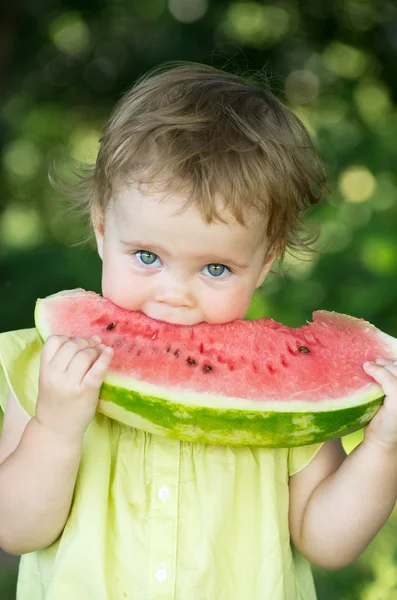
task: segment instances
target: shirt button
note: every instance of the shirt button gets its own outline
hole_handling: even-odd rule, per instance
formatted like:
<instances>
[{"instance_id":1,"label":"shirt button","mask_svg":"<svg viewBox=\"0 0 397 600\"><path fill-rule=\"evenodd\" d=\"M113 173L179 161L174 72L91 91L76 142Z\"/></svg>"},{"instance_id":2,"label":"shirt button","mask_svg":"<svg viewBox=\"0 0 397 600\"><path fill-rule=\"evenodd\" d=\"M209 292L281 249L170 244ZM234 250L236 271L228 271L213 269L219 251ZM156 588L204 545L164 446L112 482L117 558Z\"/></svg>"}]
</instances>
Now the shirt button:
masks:
<instances>
[{"instance_id":1,"label":"shirt button","mask_svg":"<svg viewBox=\"0 0 397 600\"><path fill-rule=\"evenodd\" d=\"M168 576L166 570L163 568L161 568L157 570L155 574L155 577L158 582L164 582L167 578Z\"/></svg>"},{"instance_id":2,"label":"shirt button","mask_svg":"<svg viewBox=\"0 0 397 600\"><path fill-rule=\"evenodd\" d=\"M167 486L164 486L160 488L158 492L158 496L163 503L164 503L168 500L170 496L170 492Z\"/></svg>"}]
</instances>

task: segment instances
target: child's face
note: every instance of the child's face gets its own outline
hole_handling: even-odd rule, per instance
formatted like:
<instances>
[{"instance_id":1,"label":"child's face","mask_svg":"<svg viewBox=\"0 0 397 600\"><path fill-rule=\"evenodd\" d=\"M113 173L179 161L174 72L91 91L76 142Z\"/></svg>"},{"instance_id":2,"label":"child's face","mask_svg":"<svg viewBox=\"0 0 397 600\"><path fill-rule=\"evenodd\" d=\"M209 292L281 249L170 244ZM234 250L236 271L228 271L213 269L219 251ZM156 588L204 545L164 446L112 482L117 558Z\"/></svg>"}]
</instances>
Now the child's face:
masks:
<instances>
[{"instance_id":1,"label":"child's face","mask_svg":"<svg viewBox=\"0 0 397 600\"><path fill-rule=\"evenodd\" d=\"M229 224L215 222L208 225L197 208L193 205L178 214L182 206L183 196L171 195L161 202L163 194L153 190L143 195L134 185L120 192L103 219L94 224L99 254L103 261L102 282L102 296L129 310L138 310L155 319L177 324L192 325L200 322L225 323L245 316L254 290L261 285L271 267L273 260L265 257L265 252L262 235L264 224L257 216L245 227L238 224L230 214L222 213Z\"/></svg>"}]
</instances>

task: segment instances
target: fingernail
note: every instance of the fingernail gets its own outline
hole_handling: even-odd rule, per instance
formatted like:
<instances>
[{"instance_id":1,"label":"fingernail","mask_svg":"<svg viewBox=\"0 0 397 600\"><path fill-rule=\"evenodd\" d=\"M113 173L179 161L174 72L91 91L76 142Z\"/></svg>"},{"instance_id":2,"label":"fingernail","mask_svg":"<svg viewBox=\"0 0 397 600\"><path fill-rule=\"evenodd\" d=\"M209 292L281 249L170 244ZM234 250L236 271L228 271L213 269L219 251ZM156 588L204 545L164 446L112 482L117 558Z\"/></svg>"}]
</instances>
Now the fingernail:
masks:
<instances>
[{"instance_id":1,"label":"fingernail","mask_svg":"<svg viewBox=\"0 0 397 600\"><path fill-rule=\"evenodd\" d=\"M113 348L111 347L107 347L109 346L105 347L104 352L109 353L107 354L113 353Z\"/></svg>"},{"instance_id":2,"label":"fingernail","mask_svg":"<svg viewBox=\"0 0 397 600\"><path fill-rule=\"evenodd\" d=\"M366 361L365 363L364 361L364 366L367 367L375 364L374 362L370 361Z\"/></svg>"},{"instance_id":3,"label":"fingernail","mask_svg":"<svg viewBox=\"0 0 397 600\"><path fill-rule=\"evenodd\" d=\"M103 350L104 348L105 350L105 345L101 343L102 344L100 344L96 347Z\"/></svg>"},{"instance_id":4,"label":"fingernail","mask_svg":"<svg viewBox=\"0 0 397 600\"><path fill-rule=\"evenodd\" d=\"M93 337L92 335L92 340L97 341L95 342L99 342L101 341L101 337L98 335L94 335Z\"/></svg>"}]
</instances>

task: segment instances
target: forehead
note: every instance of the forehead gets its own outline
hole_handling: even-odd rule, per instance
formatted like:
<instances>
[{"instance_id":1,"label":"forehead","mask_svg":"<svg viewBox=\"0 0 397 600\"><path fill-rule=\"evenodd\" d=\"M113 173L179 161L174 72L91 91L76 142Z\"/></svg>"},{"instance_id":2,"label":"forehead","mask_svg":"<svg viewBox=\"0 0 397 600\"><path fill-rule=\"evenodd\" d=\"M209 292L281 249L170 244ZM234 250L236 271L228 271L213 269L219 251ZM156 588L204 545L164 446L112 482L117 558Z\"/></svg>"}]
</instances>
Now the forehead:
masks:
<instances>
[{"instance_id":1,"label":"forehead","mask_svg":"<svg viewBox=\"0 0 397 600\"><path fill-rule=\"evenodd\" d=\"M252 213L245 215L245 225L238 223L229 209L225 208L225 204L221 197L216 198L216 208L223 221L215 220L208 224L198 205L194 204L186 206L187 197L181 194L173 193L165 193L153 188L145 188L141 192L136 185L130 185L119 190L111 206L108 214L121 235L134 234L147 235L152 238L162 239L166 238L173 239L175 244L186 242L204 247L215 242L234 245L245 245L251 247L264 244L264 233L266 229L266 218Z\"/></svg>"}]
</instances>

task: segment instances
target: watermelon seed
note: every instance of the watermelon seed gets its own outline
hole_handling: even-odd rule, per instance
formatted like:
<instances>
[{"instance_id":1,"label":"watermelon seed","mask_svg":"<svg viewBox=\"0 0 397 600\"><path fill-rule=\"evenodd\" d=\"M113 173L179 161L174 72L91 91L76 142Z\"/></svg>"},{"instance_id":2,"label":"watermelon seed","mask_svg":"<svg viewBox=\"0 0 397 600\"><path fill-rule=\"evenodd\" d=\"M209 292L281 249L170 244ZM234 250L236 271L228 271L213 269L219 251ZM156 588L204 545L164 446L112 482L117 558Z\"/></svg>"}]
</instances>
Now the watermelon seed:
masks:
<instances>
[{"instance_id":1,"label":"watermelon seed","mask_svg":"<svg viewBox=\"0 0 397 600\"><path fill-rule=\"evenodd\" d=\"M175 356L178 357L179 357L179 350L177 349L174 353Z\"/></svg>"},{"instance_id":2,"label":"watermelon seed","mask_svg":"<svg viewBox=\"0 0 397 600\"><path fill-rule=\"evenodd\" d=\"M277 371L276 370L273 365L269 364L266 365L266 366L268 370L271 374L273 374Z\"/></svg>"},{"instance_id":3,"label":"watermelon seed","mask_svg":"<svg viewBox=\"0 0 397 600\"><path fill-rule=\"evenodd\" d=\"M258 369L256 364L254 363L256 362L252 362L252 368L254 372L258 372Z\"/></svg>"},{"instance_id":4,"label":"watermelon seed","mask_svg":"<svg viewBox=\"0 0 397 600\"><path fill-rule=\"evenodd\" d=\"M212 371L212 366L208 364L205 364L203 368L203 369L205 372L209 372Z\"/></svg>"},{"instance_id":5,"label":"watermelon seed","mask_svg":"<svg viewBox=\"0 0 397 600\"><path fill-rule=\"evenodd\" d=\"M119 338L117 341L116 339L116 344L117 346L121 346L122 342L121 338L120 340Z\"/></svg>"},{"instance_id":6,"label":"watermelon seed","mask_svg":"<svg viewBox=\"0 0 397 600\"><path fill-rule=\"evenodd\" d=\"M288 362L286 360L285 356L283 355L280 356L281 362L281 364L286 367L288 366Z\"/></svg>"},{"instance_id":7,"label":"watermelon seed","mask_svg":"<svg viewBox=\"0 0 397 600\"><path fill-rule=\"evenodd\" d=\"M157 335L158 335L158 331L155 331L151 337L152 340L156 339Z\"/></svg>"},{"instance_id":8,"label":"watermelon seed","mask_svg":"<svg viewBox=\"0 0 397 600\"><path fill-rule=\"evenodd\" d=\"M169 346L166 350L166 353L169 353L171 349Z\"/></svg>"},{"instance_id":9,"label":"watermelon seed","mask_svg":"<svg viewBox=\"0 0 397 600\"><path fill-rule=\"evenodd\" d=\"M200 349L199 347L200 353L202 353L204 352L204 346L202 342L200 344Z\"/></svg>"},{"instance_id":10,"label":"watermelon seed","mask_svg":"<svg viewBox=\"0 0 397 600\"><path fill-rule=\"evenodd\" d=\"M310 349L305 346L299 346L298 349L299 352L302 353L306 354L310 353Z\"/></svg>"},{"instance_id":11,"label":"watermelon seed","mask_svg":"<svg viewBox=\"0 0 397 600\"><path fill-rule=\"evenodd\" d=\"M187 363L190 365L194 365L196 364L194 359L190 357L187 358Z\"/></svg>"},{"instance_id":12,"label":"watermelon seed","mask_svg":"<svg viewBox=\"0 0 397 600\"><path fill-rule=\"evenodd\" d=\"M106 330L107 328L107 332L108 331L112 330L115 326L115 325L114 321L113 323L111 323L107 326Z\"/></svg>"},{"instance_id":13,"label":"watermelon seed","mask_svg":"<svg viewBox=\"0 0 397 600\"><path fill-rule=\"evenodd\" d=\"M287 349L289 353L293 355L295 354L294 349L290 346L291 345L287 343Z\"/></svg>"}]
</instances>

